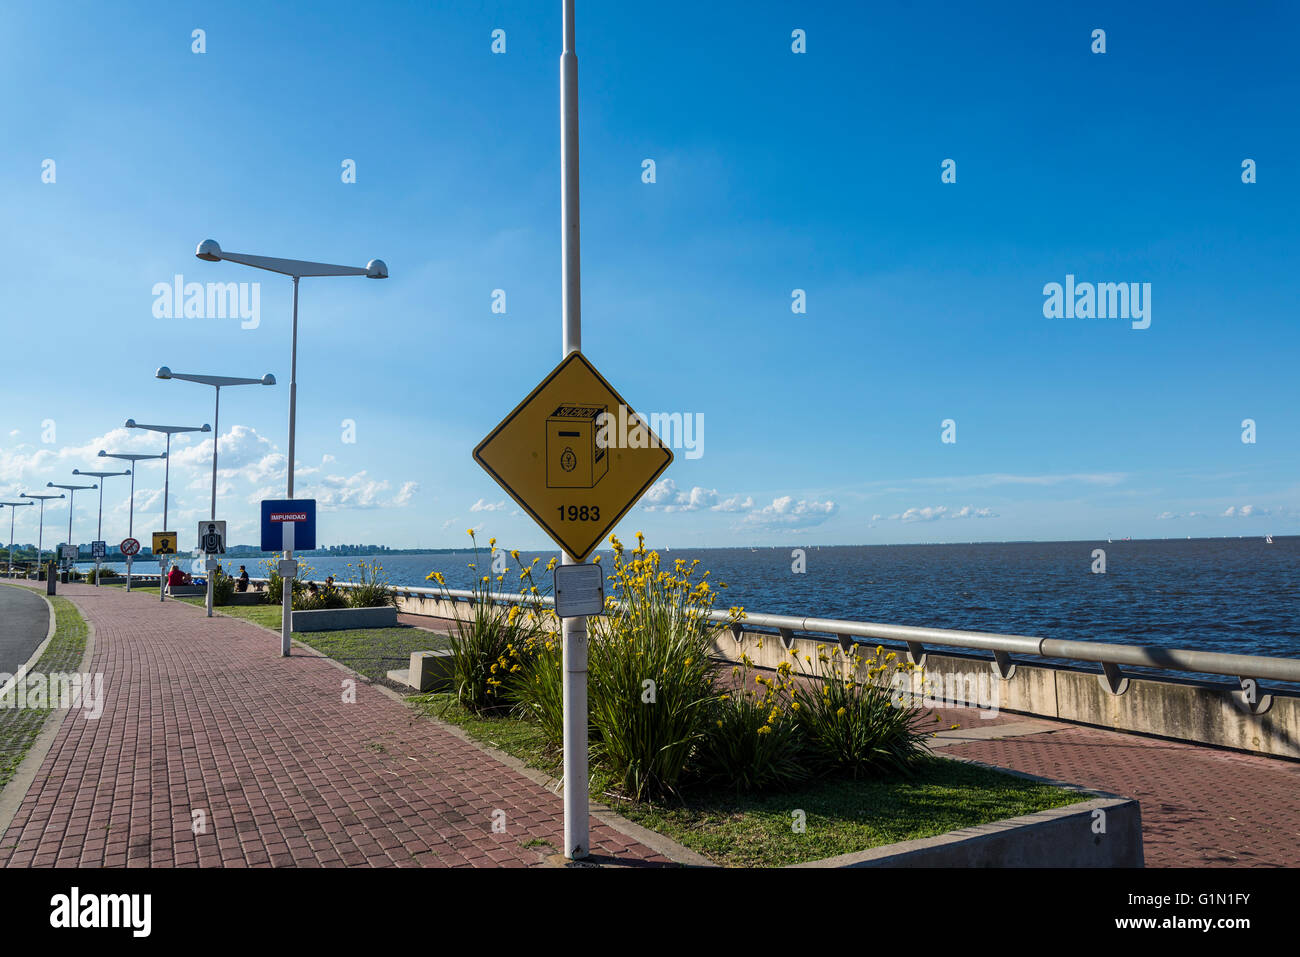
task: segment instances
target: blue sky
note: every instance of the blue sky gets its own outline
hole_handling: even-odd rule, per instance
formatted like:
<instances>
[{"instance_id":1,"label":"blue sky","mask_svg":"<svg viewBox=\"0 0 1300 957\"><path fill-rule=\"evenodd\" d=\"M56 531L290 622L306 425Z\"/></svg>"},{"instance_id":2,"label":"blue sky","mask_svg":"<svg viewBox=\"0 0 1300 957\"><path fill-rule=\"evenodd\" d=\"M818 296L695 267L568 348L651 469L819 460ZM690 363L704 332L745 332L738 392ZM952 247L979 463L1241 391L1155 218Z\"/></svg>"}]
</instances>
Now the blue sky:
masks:
<instances>
[{"instance_id":1,"label":"blue sky","mask_svg":"<svg viewBox=\"0 0 1300 957\"><path fill-rule=\"evenodd\" d=\"M1300 19L1294 4L923 4L664 3L654 6L579 3L584 352L637 409L704 417L702 456L683 454L620 528L667 544L840 543L1282 534L1300 527L1300 418L1296 398L1300 68L1291 45ZM232 389L222 397L220 510L236 540L255 540L256 500L283 490L289 368L289 279L192 255L209 236L228 250L354 264L384 258L390 280L304 279L300 305L298 492L321 501L321 542L382 542L401 547L460 545L470 525L524 547L546 539L472 460L470 450L560 359L558 3L134 4L126 14L96 4L8 3L0 17L0 106L6 373L0 380L0 497L71 479L72 468L103 468L98 448L154 450L161 442L120 428L124 419L197 425L212 420L210 389L152 378L154 369L279 378L279 387ZM1043 316L1045 283L1150 282L1151 323ZM259 319L156 317L154 286L184 282L260 282ZM174 447L171 525L187 529L206 514L211 446L195 440ZM138 473L136 532L159 527L161 468ZM106 538L125 534L126 479L106 487ZM78 499L76 539L92 538L91 512ZM792 290L806 290L807 313L791 312ZM792 30L806 30L807 53L792 53ZM492 30L506 30L506 53L492 54ZM1242 183L1242 160L1256 161L1257 183ZM1106 30L1106 53L1091 53L1093 30ZM34 516L23 515L18 539L35 538ZM940 182L943 160L956 161L956 183ZM506 314L491 312L494 289L506 291ZM205 30L206 53L192 53L192 30ZM656 183L641 182L645 158L656 161ZM941 442L943 420L956 421L956 442ZM1243 419L1256 422L1256 442L1242 443ZM356 162L356 183L342 183L343 161Z\"/></svg>"}]
</instances>

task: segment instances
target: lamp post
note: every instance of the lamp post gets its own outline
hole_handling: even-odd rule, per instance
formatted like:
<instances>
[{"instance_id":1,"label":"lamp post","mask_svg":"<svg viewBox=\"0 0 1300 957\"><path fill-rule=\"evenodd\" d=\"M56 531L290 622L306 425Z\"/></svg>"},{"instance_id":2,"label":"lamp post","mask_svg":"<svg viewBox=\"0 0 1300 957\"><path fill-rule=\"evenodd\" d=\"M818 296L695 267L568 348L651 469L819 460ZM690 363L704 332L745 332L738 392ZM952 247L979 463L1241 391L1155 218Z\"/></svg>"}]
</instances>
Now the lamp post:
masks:
<instances>
[{"instance_id":1,"label":"lamp post","mask_svg":"<svg viewBox=\"0 0 1300 957\"><path fill-rule=\"evenodd\" d=\"M164 505L164 530L166 530L168 515L169 493L170 443L173 434L196 432L206 433L211 431L211 427L207 424L197 427L156 425L139 424L133 419L128 419L124 424L126 428L138 428L166 434L166 449L162 456L165 462ZM166 586L163 556L158 556L160 572L160 602L164 600Z\"/></svg>"},{"instance_id":2,"label":"lamp post","mask_svg":"<svg viewBox=\"0 0 1300 957\"><path fill-rule=\"evenodd\" d=\"M74 469L73 474L99 478L99 506L96 541L102 540L103 478L131 474L130 470L119 472L91 471L85 471ZM95 586L99 587L101 559L95 555Z\"/></svg>"},{"instance_id":3,"label":"lamp post","mask_svg":"<svg viewBox=\"0 0 1300 957\"><path fill-rule=\"evenodd\" d=\"M67 542L68 546L72 546L72 524L76 490L91 490L97 488L96 484L85 486L62 484L47 482L47 487L65 489L69 494L69 506L68 537ZM72 571L75 564L75 559L67 559L69 566L68 570Z\"/></svg>"},{"instance_id":4,"label":"lamp post","mask_svg":"<svg viewBox=\"0 0 1300 957\"><path fill-rule=\"evenodd\" d=\"M192 374L174 373L165 365L156 370L156 377L160 379L175 379L194 382L215 387L215 402L213 426L213 453L210 519L216 521L216 507L219 428L219 414L220 392L223 386L247 385L256 384L271 386L276 384L275 376L269 373L260 378L249 378ZM212 617L214 592L213 568L207 567L206 610L207 617ZM214 562L209 559L209 566Z\"/></svg>"},{"instance_id":5,"label":"lamp post","mask_svg":"<svg viewBox=\"0 0 1300 957\"><path fill-rule=\"evenodd\" d=\"M38 495L25 493L20 493L20 497L28 499L37 500L40 502L40 522L38 534L38 569L43 557L43 519L44 501L54 499L62 499L66 497L63 493L56 495Z\"/></svg>"},{"instance_id":6,"label":"lamp post","mask_svg":"<svg viewBox=\"0 0 1300 957\"><path fill-rule=\"evenodd\" d=\"M286 275L293 281L293 299L291 349L291 377L289 395L288 457L287 476L287 498L294 498L294 481L296 418L296 370L299 280L304 277L347 276L362 276L374 279L388 279L388 268L382 260L373 259L364 267L353 267L306 261L284 259L224 251L215 240L208 239L199 244L195 252L198 259L211 262L229 261ZM284 583L282 601L281 656L289 656L292 612L292 581L296 572L291 548L284 551L281 578Z\"/></svg>"},{"instance_id":7,"label":"lamp post","mask_svg":"<svg viewBox=\"0 0 1300 957\"><path fill-rule=\"evenodd\" d=\"M128 453L109 453L101 449L97 456L124 460L132 462L132 469L128 471L131 476L131 489L129 503L129 518L128 537L133 538L133 516L135 469L135 463L142 460L167 458L167 453L148 454ZM126 589L128 593L132 590L132 570L133 556L127 554L126 558L127 570L127 578Z\"/></svg>"},{"instance_id":8,"label":"lamp post","mask_svg":"<svg viewBox=\"0 0 1300 957\"><path fill-rule=\"evenodd\" d=\"M12 511L17 507L30 506L35 503L30 501L20 502L15 502L8 501L4 502L0 502L0 507L11 506L11 534L9 542L8 558L7 563L7 576L12 578L12 565L14 542L14 522L16 515L16 511Z\"/></svg>"}]
</instances>

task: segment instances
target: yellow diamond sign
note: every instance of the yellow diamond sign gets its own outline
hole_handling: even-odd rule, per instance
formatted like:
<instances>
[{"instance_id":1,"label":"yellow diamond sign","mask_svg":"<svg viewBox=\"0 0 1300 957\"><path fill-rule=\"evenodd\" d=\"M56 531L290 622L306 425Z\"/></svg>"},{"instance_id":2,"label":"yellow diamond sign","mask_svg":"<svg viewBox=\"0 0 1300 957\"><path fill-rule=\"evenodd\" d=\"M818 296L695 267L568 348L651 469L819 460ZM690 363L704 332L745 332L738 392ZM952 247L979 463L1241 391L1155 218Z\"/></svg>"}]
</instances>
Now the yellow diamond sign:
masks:
<instances>
[{"instance_id":1,"label":"yellow diamond sign","mask_svg":"<svg viewBox=\"0 0 1300 957\"><path fill-rule=\"evenodd\" d=\"M580 352L571 353L474 449L474 458L566 553L584 561L673 460L672 453Z\"/></svg>"}]
</instances>

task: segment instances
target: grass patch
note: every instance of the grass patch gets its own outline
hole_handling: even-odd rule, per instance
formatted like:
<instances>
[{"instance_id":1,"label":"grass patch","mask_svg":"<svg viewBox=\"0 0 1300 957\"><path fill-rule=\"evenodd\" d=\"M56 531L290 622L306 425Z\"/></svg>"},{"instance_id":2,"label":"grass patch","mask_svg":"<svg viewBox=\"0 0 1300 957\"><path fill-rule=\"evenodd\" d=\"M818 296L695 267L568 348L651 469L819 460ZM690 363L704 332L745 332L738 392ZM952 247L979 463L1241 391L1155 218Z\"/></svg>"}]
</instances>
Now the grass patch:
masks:
<instances>
[{"instance_id":1,"label":"grass patch","mask_svg":"<svg viewBox=\"0 0 1300 957\"><path fill-rule=\"evenodd\" d=\"M624 805L617 810L630 820L664 834L723 865L744 867L784 865L811 861L903 841L940 835L949 831L1075 803L1085 798L1073 792L956 761L935 757L922 759L913 778L819 780L779 794L743 795L721 790L690 793L682 806ZM795 811L804 811L804 832L794 831Z\"/></svg>"},{"instance_id":2,"label":"grass patch","mask_svg":"<svg viewBox=\"0 0 1300 957\"><path fill-rule=\"evenodd\" d=\"M87 625L70 601L54 595L49 599L54 609L56 630L45 650L30 670L43 674L77 672L86 649ZM0 788L4 787L12 777L41 730L52 709L4 707L0 709Z\"/></svg>"},{"instance_id":3,"label":"grass patch","mask_svg":"<svg viewBox=\"0 0 1300 957\"><path fill-rule=\"evenodd\" d=\"M687 789L685 802L619 802L607 792L615 781L598 767L592 766L592 794L632 821L660 833L724 866L767 867L807 862L902 841L939 835L954 829L986 823L1083 801L1077 793L961 762L933 757L921 760L912 778L819 779L776 794L737 794L734 789ZM532 767L559 775L559 758L534 723L511 717L479 717L462 708L451 693L440 693L409 698L419 709L463 728L471 737L505 751ZM795 810L804 811L804 832L794 831Z\"/></svg>"},{"instance_id":4,"label":"grass patch","mask_svg":"<svg viewBox=\"0 0 1300 957\"><path fill-rule=\"evenodd\" d=\"M348 666L371 680L393 687L403 687L387 680L387 671L408 667L411 653L419 651L431 651L445 649L448 643L446 636L411 626L334 631L295 633L295 638L325 655Z\"/></svg>"},{"instance_id":5,"label":"grass patch","mask_svg":"<svg viewBox=\"0 0 1300 957\"><path fill-rule=\"evenodd\" d=\"M256 605L233 605L215 606L214 611L230 617L249 621L276 631L280 631L282 610L281 605L260 604ZM172 599L204 608L206 607L206 596L185 596Z\"/></svg>"}]
</instances>

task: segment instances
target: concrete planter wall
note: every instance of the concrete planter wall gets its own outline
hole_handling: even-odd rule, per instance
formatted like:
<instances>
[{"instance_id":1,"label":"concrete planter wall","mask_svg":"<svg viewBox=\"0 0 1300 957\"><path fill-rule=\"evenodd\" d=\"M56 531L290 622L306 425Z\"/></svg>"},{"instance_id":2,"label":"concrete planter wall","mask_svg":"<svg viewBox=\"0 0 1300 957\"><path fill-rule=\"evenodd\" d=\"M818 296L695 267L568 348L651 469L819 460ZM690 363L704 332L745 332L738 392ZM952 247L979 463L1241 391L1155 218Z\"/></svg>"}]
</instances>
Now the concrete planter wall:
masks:
<instances>
[{"instance_id":1,"label":"concrete planter wall","mask_svg":"<svg viewBox=\"0 0 1300 957\"><path fill-rule=\"evenodd\" d=\"M292 612L291 629L296 632L311 632L391 627L397 626L397 609L391 606L363 608L329 609Z\"/></svg>"},{"instance_id":2,"label":"concrete planter wall","mask_svg":"<svg viewBox=\"0 0 1300 957\"><path fill-rule=\"evenodd\" d=\"M1140 809L1136 800L1105 796L1062 807L982 825L958 829L936 837L913 840L793 866L797 867L1112 867L1144 867Z\"/></svg>"}]
</instances>

